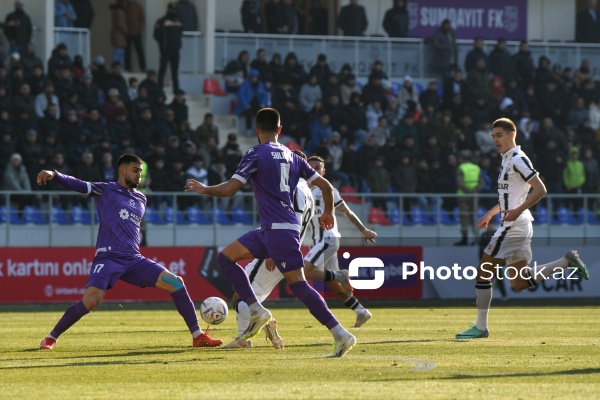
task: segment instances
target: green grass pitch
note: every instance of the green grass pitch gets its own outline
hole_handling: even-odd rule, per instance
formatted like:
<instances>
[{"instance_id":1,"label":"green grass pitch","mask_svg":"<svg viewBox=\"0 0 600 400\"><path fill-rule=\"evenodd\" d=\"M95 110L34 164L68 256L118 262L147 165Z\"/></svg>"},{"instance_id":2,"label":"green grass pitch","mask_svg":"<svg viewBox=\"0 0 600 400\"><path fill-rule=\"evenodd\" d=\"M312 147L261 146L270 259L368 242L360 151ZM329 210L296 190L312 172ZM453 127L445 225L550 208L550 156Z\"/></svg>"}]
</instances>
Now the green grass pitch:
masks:
<instances>
[{"instance_id":1,"label":"green grass pitch","mask_svg":"<svg viewBox=\"0 0 600 400\"><path fill-rule=\"evenodd\" d=\"M468 341L456 341L453 336L475 318L475 307L441 307L407 306L372 308L374 320L354 331L359 343L344 359L325 359L332 349L332 338L305 309L292 306L272 306L286 346L281 352L271 348L261 333L253 339L254 349L194 349L184 323L171 305L105 304L65 333L53 351L41 351L36 348L65 310L67 305L27 306L4 306L0 308L0 399L310 399L600 399L600 306L546 307L524 307L495 304L490 313L491 338ZM223 324L213 328L212 336L228 341L235 336L235 315L231 314ZM350 310L335 308L334 312L345 326L353 325L354 315Z\"/></svg>"}]
</instances>

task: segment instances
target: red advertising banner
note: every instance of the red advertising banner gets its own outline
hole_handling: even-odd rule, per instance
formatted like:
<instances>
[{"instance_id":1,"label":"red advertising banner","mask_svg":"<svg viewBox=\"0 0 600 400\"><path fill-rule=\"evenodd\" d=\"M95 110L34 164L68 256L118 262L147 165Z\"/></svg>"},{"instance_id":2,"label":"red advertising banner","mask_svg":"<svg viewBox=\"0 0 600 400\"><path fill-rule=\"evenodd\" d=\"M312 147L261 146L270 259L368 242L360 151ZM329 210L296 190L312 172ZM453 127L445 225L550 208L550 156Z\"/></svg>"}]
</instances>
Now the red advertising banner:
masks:
<instances>
[{"instance_id":1,"label":"red advertising banner","mask_svg":"<svg viewBox=\"0 0 600 400\"><path fill-rule=\"evenodd\" d=\"M70 302L80 300L85 287L95 252L95 248L4 248L0 253L0 303L31 302ZM228 299L231 293L231 286L218 270L216 262L217 251L213 248L180 247L176 248L143 248L143 255L156 261L184 279L192 300L198 301L211 296L217 296ZM104 301L171 301L169 294L165 291L152 288L140 289L119 280L107 294Z\"/></svg>"},{"instance_id":2,"label":"red advertising banner","mask_svg":"<svg viewBox=\"0 0 600 400\"><path fill-rule=\"evenodd\" d=\"M0 253L0 303L51 302L73 302L81 299L88 277L95 250L91 248L73 247L75 248L4 248ZM217 249L196 247L156 248L143 248L143 255L156 261L184 279L192 300L199 301L211 296L217 296L228 300L232 292L231 286L226 278L221 274L216 261ZM361 298L384 299L416 299L422 297L421 281L414 276L407 280L402 280L400 273L402 262L412 262L417 264L421 259L422 249L418 247L348 247L339 249L340 268L347 268L350 261L358 257L378 257L385 263L385 282L381 288L373 290L356 290L357 295ZM161 290L151 288L141 289L130 285L124 282L118 281L113 288L106 293L105 301L171 301L169 294ZM294 298L283 280L279 286L268 299ZM328 298L335 298L334 294L325 288L324 282L313 282L314 286ZM370 279L369 270L362 268L360 279ZM344 259L342 255L346 252L350 254L350 259Z\"/></svg>"}]
</instances>

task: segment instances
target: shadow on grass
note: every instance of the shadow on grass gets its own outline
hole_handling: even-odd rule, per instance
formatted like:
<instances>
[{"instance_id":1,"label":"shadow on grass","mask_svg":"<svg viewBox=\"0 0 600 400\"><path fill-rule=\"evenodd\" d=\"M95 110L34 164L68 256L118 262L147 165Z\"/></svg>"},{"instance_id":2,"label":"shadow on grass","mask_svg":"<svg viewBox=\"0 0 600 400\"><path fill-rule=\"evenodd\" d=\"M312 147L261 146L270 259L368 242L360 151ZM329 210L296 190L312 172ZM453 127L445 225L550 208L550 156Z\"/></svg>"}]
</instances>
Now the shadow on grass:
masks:
<instances>
[{"instance_id":1,"label":"shadow on grass","mask_svg":"<svg viewBox=\"0 0 600 400\"><path fill-rule=\"evenodd\" d=\"M460 380L479 379L502 378L512 378L535 377L569 376L572 375L587 375L600 374L600 368L588 368L586 369L576 369L560 371L546 372L520 372L501 374L503 373L493 374L488 374L472 375L462 374L447 376L434 376L428 375L427 380ZM365 380L365 382L382 382L391 381L389 382L406 380L408 381L417 379L416 378L406 377L407 378L389 379L377 379ZM446 373L442 370L434 370L435 374Z\"/></svg>"}]
</instances>

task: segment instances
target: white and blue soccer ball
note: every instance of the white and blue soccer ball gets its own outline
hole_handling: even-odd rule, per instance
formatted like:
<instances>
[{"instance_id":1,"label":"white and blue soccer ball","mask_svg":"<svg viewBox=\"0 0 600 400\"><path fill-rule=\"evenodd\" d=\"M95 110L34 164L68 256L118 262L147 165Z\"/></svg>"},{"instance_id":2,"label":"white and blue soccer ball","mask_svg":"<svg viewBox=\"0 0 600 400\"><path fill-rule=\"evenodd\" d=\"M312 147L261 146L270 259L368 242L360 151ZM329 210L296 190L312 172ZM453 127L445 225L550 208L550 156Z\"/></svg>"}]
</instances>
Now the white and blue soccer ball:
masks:
<instances>
[{"instance_id":1,"label":"white and blue soccer ball","mask_svg":"<svg viewBox=\"0 0 600 400\"><path fill-rule=\"evenodd\" d=\"M220 324L225 321L228 314L228 308L226 302L222 299L218 297L209 297L203 301L200 305L200 316L207 324L212 325L216 325Z\"/></svg>"}]
</instances>

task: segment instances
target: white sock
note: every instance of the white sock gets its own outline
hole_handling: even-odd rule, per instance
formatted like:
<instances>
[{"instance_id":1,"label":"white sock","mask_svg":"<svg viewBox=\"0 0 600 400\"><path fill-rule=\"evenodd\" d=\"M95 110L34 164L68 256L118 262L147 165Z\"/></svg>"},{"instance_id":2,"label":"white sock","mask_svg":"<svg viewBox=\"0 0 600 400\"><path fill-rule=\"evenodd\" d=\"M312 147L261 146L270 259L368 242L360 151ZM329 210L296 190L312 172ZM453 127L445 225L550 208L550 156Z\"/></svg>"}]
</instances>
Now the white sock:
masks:
<instances>
[{"instance_id":1,"label":"white sock","mask_svg":"<svg viewBox=\"0 0 600 400\"><path fill-rule=\"evenodd\" d=\"M195 339L200 336L203 332L200 328L199 330L195 331L192 335L193 339Z\"/></svg>"},{"instance_id":2,"label":"white sock","mask_svg":"<svg viewBox=\"0 0 600 400\"><path fill-rule=\"evenodd\" d=\"M354 310L354 311L357 315L361 315L365 314L367 310L361 305L363 304L359 304Z\"/></svg>"},{"instance_id":3,"label":"white sock","mask_svg":"<svg viewBox=\"0 0 600 400\"><path fill-rule=\"evenodd\" d=\"M264 309L266 309L258 302L256 302L248 306L250 311L255 313L260 311Z\"/></svg>"},{"instance_id":4,"label":"white sock","mask_svg":"<svg viewBox=\"0 0 600 400\"><path fill-rule=\"evenodd\" d=\"M345 278L341 271L332 271L334 275L335 278L334 279L342 283L345 283Z\"/></svg>"},{"instance_id":5,"label":"white sock","mask_svg":"<svg viewBox=\"0 0 600 400\"><path fill-rule=\"evenodd\" d=\"M50 334L49 334L45 337L50 338L51 338L55 340L56 342L57 338L54 337Z\"/></svg>"},{"instance_id":6,"label":"white sock","mask_svg":"<svg viewBox=\"0 0 600 400\"><path fill-rule=\"evenodd\" d=\"M337 325L331 328L330 331L331 332L333 336L335 341L339 341L340 340L344 337L346 333L349 333L340 325L342 324L337 324Z\"/></svg>"},{"instance_id":7,"label":"white sock","mask_svg":"<svg viewBox=\"0 0 600 400\"><path fill-rule=\"evenodd\" d=\"M559 259L542 265L535 265L530 269L530 273L533 280L537 283L539 283L546 279L551 277L554 272L558 270L563 269L568 267L568 260L563 257Z\"/></svg>"},{"instance_id":8,"label":"white sock","mask_svg":"<svg viewBox=\"0 0 600 400\"><path fill-rule=\"evenodd\" d=\"M245 332L248 327L250 319L250 310L248 306L244 301L237 302L237 311L236 318L238 329L238 338Z\"/></svg>"},{"instance_id":9,"label":"white sock","mask_svg":"<svg viewBox=\"0 0 600 400\"><path fill-rule=\"evenodd\" d=\"M485 282L483 283L476 283L476 304L478 309L477 320L475 325L479 330L483 331L487 330L488 326L488 315L491 302L492 298L492 286L491 282Z\"/></svg>"}]
</instances>

